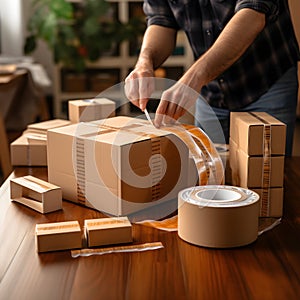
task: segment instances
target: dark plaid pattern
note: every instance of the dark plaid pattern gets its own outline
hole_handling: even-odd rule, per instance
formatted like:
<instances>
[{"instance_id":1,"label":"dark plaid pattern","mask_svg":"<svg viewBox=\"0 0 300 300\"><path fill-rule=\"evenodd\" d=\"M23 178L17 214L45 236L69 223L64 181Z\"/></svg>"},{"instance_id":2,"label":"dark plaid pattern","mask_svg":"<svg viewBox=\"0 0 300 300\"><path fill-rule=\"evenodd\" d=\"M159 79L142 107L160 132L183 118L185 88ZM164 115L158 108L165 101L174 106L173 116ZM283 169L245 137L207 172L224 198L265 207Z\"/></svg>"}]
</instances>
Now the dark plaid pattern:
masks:
<instances>
[{"instance_id":1,"label":"dark plaid pattern","mask_svg":"<svg viewBox=\"0 0 300 300\"><path fill-rule=\"evenodd\" d=\"M222 30L234 14L236 12L244 8L249 8L264 13L266 17L266 26L246 52L235 64L213 81L203 87L201 93L209 102L212 106L234 110L243 107L256 100L270 88L291 66L295 65L300 58L298 46L291 20L287 0L144 0L144 10L147 16L148 25L154 24L184 30L191 44L195 59L199 58L214 42Z\"/></svg>"}]
</instances>

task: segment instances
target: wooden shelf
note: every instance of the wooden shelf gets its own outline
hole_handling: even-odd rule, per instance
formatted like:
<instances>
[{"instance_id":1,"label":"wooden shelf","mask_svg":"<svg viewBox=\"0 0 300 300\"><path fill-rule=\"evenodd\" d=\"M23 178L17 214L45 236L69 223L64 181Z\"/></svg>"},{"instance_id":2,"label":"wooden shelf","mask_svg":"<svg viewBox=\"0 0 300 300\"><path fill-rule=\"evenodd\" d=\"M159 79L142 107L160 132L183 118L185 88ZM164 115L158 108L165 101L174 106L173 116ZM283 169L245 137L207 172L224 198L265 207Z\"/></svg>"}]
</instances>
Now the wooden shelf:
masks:
<instances>
[{"instance_id":1,"label":"wooden shelf","mask_svg":"<svg viewBox=\"0 0 300 300\"><path fill-rule=\"evenodd\" d=\"M87 64L87 70L85 74L87 77L86 88L79 91L80 87L76 85L76 91L71 91L68 87L67 91L64 83L66 74L72 73L72 70L67 70L61 65L56 65L53 78L54 80L54 116L57 118L67 118L66 104L67 100L93 98L103 91L91 90L90 77L104 74L108 75L111 74L116 77L116 81L111 81L112 85L122 82L133 68L136 62L140 44L142 39L138 38L136 43L134 43L134 47L136 47L136 51L133 50L133 44L127 41L124 42L119 45L118 55L108 56L104 56L95 62ZM177 80L180 76L193 62L193 56L186 37L183 32L179 32L177 42L178 50L177 52L183 55L173 55L165 62L163 66L166 70L166 75L171 76L169 79ZM118 19L122 22L127 22L134 12L140 14L142 10L143 1L139 0L107 0L117 4ZM128 114L130 109L124 105L121 109L121 114ZM133 51L137 53L132 55ZM112 95L112 97L116 97L116 95Z\"/></svg>"}]
</instances>

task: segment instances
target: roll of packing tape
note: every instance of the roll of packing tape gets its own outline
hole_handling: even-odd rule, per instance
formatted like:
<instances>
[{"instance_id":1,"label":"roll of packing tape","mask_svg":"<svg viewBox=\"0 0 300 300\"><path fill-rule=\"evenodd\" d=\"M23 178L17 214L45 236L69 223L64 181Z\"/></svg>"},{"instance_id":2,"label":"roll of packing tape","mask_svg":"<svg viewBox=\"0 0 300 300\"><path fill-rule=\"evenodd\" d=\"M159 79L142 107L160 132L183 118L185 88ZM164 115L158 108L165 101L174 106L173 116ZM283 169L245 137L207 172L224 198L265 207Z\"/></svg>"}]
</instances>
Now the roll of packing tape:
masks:
<instances>
[{"instance_id":1,"label":"roll of packing tape","mask_svg":"<svg viewBox=\"0 0 300 300\"><path fill-rule=\"evenodd\" d=\"M208 185L204 186L198 186L185 189L178 194L178 233L179 237L188 242L200 246L218 248L225 248L242 246L252 243L257 239L258 233L259 207L259 195L252 191L244 188L222 185Z\"/></svg>"}]
</instances>

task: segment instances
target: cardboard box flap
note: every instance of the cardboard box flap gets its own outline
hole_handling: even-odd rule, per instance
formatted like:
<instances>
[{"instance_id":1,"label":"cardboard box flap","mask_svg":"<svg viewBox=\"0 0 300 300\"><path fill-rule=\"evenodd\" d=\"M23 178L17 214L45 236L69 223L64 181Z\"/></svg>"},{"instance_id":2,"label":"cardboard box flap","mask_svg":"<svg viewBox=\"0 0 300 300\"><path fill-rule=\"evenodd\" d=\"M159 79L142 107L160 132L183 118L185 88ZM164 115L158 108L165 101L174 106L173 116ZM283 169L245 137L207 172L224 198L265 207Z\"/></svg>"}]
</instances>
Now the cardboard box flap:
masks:
<instances>
[{"instance_id":1,"label":"cardboard box flap","mask_svg":"<svg viewBox=\"0 0 300 300\"><path fill-rule=\"evenodd\" d=\"M120 120L120 123L116 122L115 118L110 118L107 120L114 120L114 122L101 121L91 122L84 122L70 125L59 128L56 128L48 130L48 134L51 134L51 132L72 136L75 138L81 138L90 140L95 141L101 141L101 143L108 143L117 146L127 145L136 142L144 141L159 136L167 136L173 134L166 131L158 129L147 123L140 122L132 123L132 117L130 125L127 117L116 117L116 119ZM127 125L121 126L122 123Z\"/></svg>"},{"instance_id":2,"label":"cardboard box flap","mask_svg":"<svg viewBox=\"0 0 300 300\"><path fill-rule=\"evenodd\" d=\"M40 193L46 192L55 189L59 189L61 188L57 186L39 179L30 175L26 175L28 176L14 178L10 180L26 188L32 189Z\"/></svg>"},{"instance_id":3,"label":"cardboard box flap","mask_svg":"<svg viewBox=\"0 0 300 300\"><path fill-rule=\"evenodd\" d=\"M59 119L52 119L54 120L50 120L37 123L30 124L26 127L30 130L45 132L50 129L51 129L64 126L71 124L71 122L67 120Z\"/></svg>"},{"instance_id":4,"label":"cardboard box flap","mask_svg":"<svg viewBox=\"0 0 300 300\"><path fill-rule=\"evenodd\" d=\"M138 120L131 117L123 116L116 116L118 117L109 118L101 120L95 121L90 122L90 123L95 124L99 126L100 125L117 128L121 128L127 125L129 125ZM142 122L144 120L139 120L139 122Z\"/></svg>"}]
</instances>

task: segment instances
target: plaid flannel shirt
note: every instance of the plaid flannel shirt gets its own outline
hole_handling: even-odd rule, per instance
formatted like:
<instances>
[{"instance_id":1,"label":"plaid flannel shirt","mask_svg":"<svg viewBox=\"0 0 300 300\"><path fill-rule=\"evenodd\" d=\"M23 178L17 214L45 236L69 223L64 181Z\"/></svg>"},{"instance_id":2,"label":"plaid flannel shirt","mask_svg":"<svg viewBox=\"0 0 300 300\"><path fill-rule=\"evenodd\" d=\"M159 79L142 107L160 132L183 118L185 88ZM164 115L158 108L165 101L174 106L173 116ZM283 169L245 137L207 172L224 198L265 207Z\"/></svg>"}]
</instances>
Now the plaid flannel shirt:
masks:
<instances>
[{"instance_id":1,"label":"plaid flannel shirt","mask_svg":"<svg viewBox=\"0 0 300 300\"><path fill-rule=\"evenodd\" d=\"M220 76L203 87L201 93L212 106L234 110L245 106L255 101L271 87L291 66L296 65L300 57L298 46L291 20L287 0L144 0L144 10L147 17L148 26L155 24L184 31L189 39L195 59L199 58L214 42L228 22L236 12L244 8L249 8L264 13L266 17L266 26L253 43L246 51L241 58Z\"/></svg>"}]
</instances>

